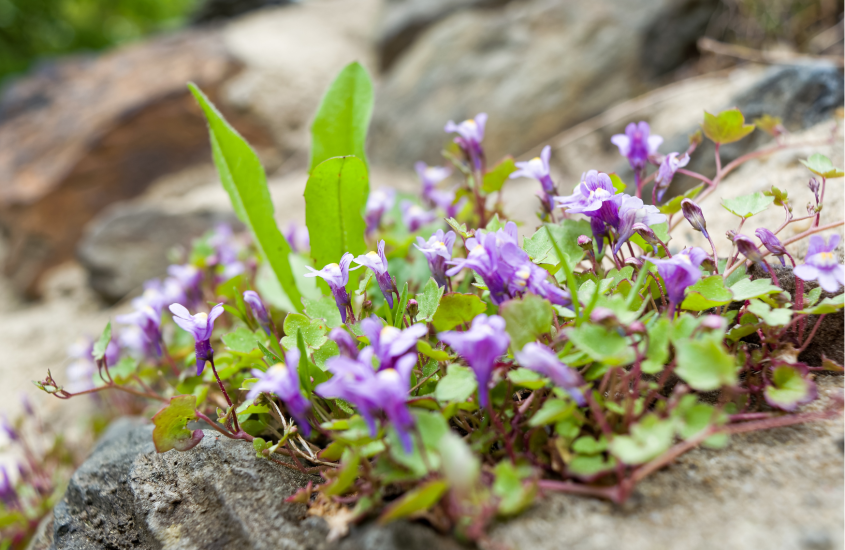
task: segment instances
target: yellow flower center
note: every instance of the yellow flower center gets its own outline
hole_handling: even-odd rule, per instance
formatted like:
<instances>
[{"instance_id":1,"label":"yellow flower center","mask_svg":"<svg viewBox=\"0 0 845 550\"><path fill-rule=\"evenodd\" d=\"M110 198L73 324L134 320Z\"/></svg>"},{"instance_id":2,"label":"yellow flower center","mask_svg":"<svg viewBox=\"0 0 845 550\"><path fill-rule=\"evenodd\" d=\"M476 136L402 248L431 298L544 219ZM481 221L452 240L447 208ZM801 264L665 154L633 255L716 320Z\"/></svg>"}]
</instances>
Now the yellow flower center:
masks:
<instances>
[{"instance_id":1,"label":"yellow flower center","mask_svg":"<svg viewBox=\"0 0 845 550\"><path fill-rule=\"evenodd\" d=\"M368 257L374 259L380 260L380 257L377 252L373 251L369 251L366 255Z\"/></svg>"},{"instance_id":2,"label":"yellow flower center","mask_svg":"<svg viewBox=\"0 0 845 550\"><path fill-rule=\"evenodd\" d=\"M207 321L208 317L208 314L204 312L200 312L195 315L196 320Z\"/></svg>"}]
</instances>

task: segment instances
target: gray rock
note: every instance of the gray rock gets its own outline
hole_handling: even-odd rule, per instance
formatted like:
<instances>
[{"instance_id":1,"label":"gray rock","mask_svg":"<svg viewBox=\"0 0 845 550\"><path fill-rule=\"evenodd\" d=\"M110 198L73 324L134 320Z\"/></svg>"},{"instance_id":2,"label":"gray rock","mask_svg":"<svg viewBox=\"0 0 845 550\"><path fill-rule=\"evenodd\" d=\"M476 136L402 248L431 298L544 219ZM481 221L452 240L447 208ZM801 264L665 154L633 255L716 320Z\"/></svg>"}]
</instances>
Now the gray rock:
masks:
<instances>
[{"instance_id":1,"label":"gray rock","mask_svg":"<svg viewBox=\"0 0 845 550\"><path fill-rule=\"evenodd\" d=\"M408 167L416 160L438 161L440 146L448 140L442 129L448 119L460 121L485 110L490 116L484 142L491 162L507 153L520 154L563 129L592 116L612 104L644 91L649 85L646 75L664 72L677 60L655 58L656 36L660 37L658 50L685 51L698 34L661 33L660 28L695 29L697 24L681 24L688 16L699 22L702 13L686 6L708 6L712 4L695 0L533 0L510 3L502 9L466 10L456 13L432 26L398 60L379 89L373 121L371 151L375 161Z\"/></svg>"},{"instance_id":2,"label":"gray rock","mask_svg":"<svg viewBox=\"0 0 845 550\"><path fill-rule=\"evenodd\" d=\"M154 206L139 204L114 205L93 222L78 246L77 256L88 272L91 287L107 300L114 301L141 287L144 281L165 274L168 265L167 252L176 245L188 246L192 241L220 223L240 225L234 214L211 211L202 211L183 213L170 213Z\"/></svg>"},{"instance_id":3,"label":"gray rock","mask_svg":"<svg viewBox=\"0 0 845 550\"><path fill-rule=\"evenodd\" d=\"M422 32L433 24L458 10L477 7L495 7L504 5L511 0L388 0L384 6L383 13L377 33L376 44L378 51L380 67L382 71L388 70L402 53L419 37Z\"/></svg>"},{"instance_id":4,"label":"gray rock","mask_svg":"<svg viewBox=\"0 0 845 550\"><path fill-rule=\"evenodd\" d=\"M785 127L792 132L808 128L830 118L833 112L843 104L845 87L840 69L826 63L796 66L778 66L770 68L764 77L750 88L738 94L724 108L738 107L748 123L765 114L781 118ZM721 147L720 154L724 165L744 154L760 148L773 139L764 132L757 130L744 139ZM705 139L691 159L688 169L700 172L709 178L715 175L714 144ZM699 128L694 126L687 131L668 139L661 147L661 152L684 151L688 145L688 137ZM673 182L667 198L685 191L698 184L697 180L680 175ZM620 176L630 182L634 176L626 165L619 165ZM644 196L651 196L650 190Z\"/></svg>"},{"instance_id":5,"label":"gray rock","mask_svg":"<svg viewBox=\"0 0 845 550\"><path fill-rule=\"evenodd\" d=\"M257 459L251 445L222 437L214 431L208 431L198 446L187 452L156 453L151 440L152 426L124 418L111 426L90 457L73 476L64 497L54 509L51 532L33 542L33 548L58 550L129 549L198 550L212 548L314 550L337 548L341 550L429 550L433 548L457 550L460 546L423 526L400 521L382 528L371 524L354 528L348 537L334 544L327 543L328 528L322 518L306 518L305 504L286 503L285 499L309 482L319 480L266 460Z\"/></svg>"}]
</instances>

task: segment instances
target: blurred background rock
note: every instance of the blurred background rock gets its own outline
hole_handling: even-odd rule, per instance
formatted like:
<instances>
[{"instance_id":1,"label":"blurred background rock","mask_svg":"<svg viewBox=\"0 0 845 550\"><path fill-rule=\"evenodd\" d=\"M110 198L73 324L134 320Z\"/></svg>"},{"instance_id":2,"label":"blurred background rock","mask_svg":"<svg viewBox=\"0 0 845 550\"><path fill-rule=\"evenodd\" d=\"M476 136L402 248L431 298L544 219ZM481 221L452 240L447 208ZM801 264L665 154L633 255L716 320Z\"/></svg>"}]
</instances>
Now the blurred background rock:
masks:
<instances>
[{"instance_id":1,"label":"blurred background rock","mask_svg":"<svg viewBox=\"0 0 845 550\"><path fill-rule=\"evenodd\" d=\"M170 248L184 246L221 220L231 219L231 208L212 167L205 122L184 85L194 80L255 147L267 168L279 223L303 222L310 120L326 87L345 64L358 59L369 69L376 85L376 103L369 145L372 187L417 188L411 165L420 159L435 163L448 139L442 125L487 111L490 118L485 142L491 162L507 154L527 159L548 142L553 148L553 172L562 192L568 192L584 170L595 168L625 174L626 166L608 139L632 120L647 120L667 140L661 151L680 149L701 120L703 108L713 112L736 105L752 116L767 113L782 117L788 130L814 137L835 132L837 143L817 149L842 166L841 111L843 100L843 8L841 0L300 0L0 0L0 313L0 344L6 357L0 398L9 403L49 366L61 373L66 348L81 331L97 332L116 304L137 292L144 280L163 273ZM795 154L783 154L744 173L750 192L792 173L797 194L804 192ZM510 181L502 194L513 218L531 223L536 205L534 181ZM764 144L771 138L760 132L724 154L732 157ZM685 189L689 183L678 177L670 193Z\"/></svg>"}]
</instances>

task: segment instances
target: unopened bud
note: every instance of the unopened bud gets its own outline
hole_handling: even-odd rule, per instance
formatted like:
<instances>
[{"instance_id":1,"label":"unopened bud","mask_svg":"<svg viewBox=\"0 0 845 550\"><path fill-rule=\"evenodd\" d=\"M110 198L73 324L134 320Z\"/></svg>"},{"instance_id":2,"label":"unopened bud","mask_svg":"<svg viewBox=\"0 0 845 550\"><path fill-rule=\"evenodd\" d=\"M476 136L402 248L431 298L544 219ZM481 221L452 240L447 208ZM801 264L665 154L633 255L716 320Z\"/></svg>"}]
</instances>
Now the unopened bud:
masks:
<instances>
[{"instance_id":1,"label":"unopened bud","mask_svg":"<svg viewBox=\"0 0 845 550\"><path fill-rule=\"evenodd\" d=\"M808 184L809 189L813 192L816 197L816 200L818 200L818 193L820 189L820 182L814 178L811 178Z\"/></svg>"},{"instance_id":2,"label":"unopened bud","mask_svg":"<svg viewBox=\"0 0 845 550\"><path fill-rule=\"evenodd\" d=\"M629 324L627 328L629 334L634 334L638 333L642 334L647 332L645 325L641 321L637 320Z\"/></svg>"},{"instance_id":3,"label":"unopened bud","mask_svg":"<svg viewBox=\"0 0 845 550\"><path fill-rule=\"evenodd\" d=\"M639 235L649 244L653 246L657 246L659 242L654 232L651 228L646 225L642 223L635 223L632 228Z\"/></svg>"},{"instance_id":4,"label":"unopened bud","mask_svg":"<svg viewBox=\"0 0 845 550\"><path fill-rule=\"evenodd\" d=\"M577 240L577 245L583 249L583 250L588 251L592 250L592 239L585 235L580 235Z\"/></svg>"},{"instance_id":5,"label":"unopened bud","mask_svg":"<svg viewBox=\"0 0 845 550\"><path fill-rule=\"evenodd\" d=\"M737 247L738 251L742 254L749 260L757 264L767 273L769 271L763 262L763 259L756 245L752 239L739 233L734 239L734 243Z\"/></svg>"},{"instance_id":6,"label":"unopened bud","mask_svg":"<svg viewBox=\"0 0 845 550\"><path fill-rule=\"evenodd\" d=\"M624 264L635 267L637 269L641 269L644 264L644 260L638 257L630 257L625 259Z\"/></svg>"},{"instance_id":7,"label":"unopened bud","mask_svg":"<svg viewBox=\"0 0 845 550\"><path fill-rule=\"evenodd\" d=\"M681 207L684 216L694 229L703 233L705 237L709 239L709 236L706 230L706 222L700 207L691 200L687 198L682 200Z\"/></svg>"},{"instance_id":8,"label":"unopened bud","mask_svg":"<svg viewBox=\"0 0 845 550\"><path fill-rule=\"evenodd\" d=\"M590 313L590 319L593 323L611 326L617 325L618 321L615 314L611 309L602 307L597 307Z\"/></svg>"},{"instance_id":9,"label":"unopened bud","mask_svg":"<svg viewBox=\"0 0 845 550\"><path fill-rule=\"evenodd\" d=\"M716 315L707 315L702 319L701 326L704 328L711 330L723 330L726 326L726 319L720 316Z\"/></svg>"},{"instance_id":10,"label":"unopened bud","mask_svg":"<svg viewBox=\"0 0 845 550\"><path fill-rule=\"evenodd\" d=\"M770 253L778 257L783 265L785 265L784 254L786 254L786 249L778 238L769 230L765 228L758 228L755 232L755 234Z\"/></svg>"},{"instance_id":11,"label":"unopened bud","mask_svg":"<svg viewBox=\"0 0 845 550\"><path fill-rule=\"evenodd\" d=\"M417 300L413 299L410 299L407 304L407 312L410 317L415 318L419 310L419 306Z\"/></svg>"}]
</instances>

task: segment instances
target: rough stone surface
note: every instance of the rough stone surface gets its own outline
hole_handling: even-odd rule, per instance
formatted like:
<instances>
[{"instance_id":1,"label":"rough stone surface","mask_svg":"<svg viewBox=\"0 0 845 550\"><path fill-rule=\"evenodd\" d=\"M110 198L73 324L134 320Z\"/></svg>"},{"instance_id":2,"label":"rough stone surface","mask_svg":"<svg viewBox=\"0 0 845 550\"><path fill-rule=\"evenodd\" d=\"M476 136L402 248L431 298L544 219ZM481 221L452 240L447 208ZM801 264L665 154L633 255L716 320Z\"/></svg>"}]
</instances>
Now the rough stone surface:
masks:
<instances>
[{"instance_id":1,"label":"rough stone surface","mask_svg":"<svg viewBox=\"0 0 845 550\"><path fill-rule=\"evenodd\" d=\"M608 550L622 548L629 550L711 549L738 550L761 548L784 550L833 550L843 547L845 493L843 489L843 421L839 419L734 436L726 449L696 449L682 456L669 467L654 474L640 483L628 503L621 508L602 501L552 493L537 503L521 517L492 529L490 537L503 547L515 550ZM828 402L829 394L842 391L842 378L826 376L818 379L823 402Z\"/></svg>"},{"instance_id":2,"label":"rough stone surface","mask_svg":"<svg viewBox=\"0 0 845 550\"><path fill-rule=\"evenodd\" d=\"M208 431L198 446L187 452L155 453L151 438L152 426L124 418L111 426L90 457L73 476L64 497L54 509L51 531L48 524L34 547L56 550L123 549L202 550L215 548L313 550L401 550L459 549L457 544L420 525L399 522L385 528L369 525L354 528L348 537L336 543L327 542L328 529L322 518L306 517L306 505L286 503L285 499L309 481L320 481L266 460L257 459L251 444L222 437L214 431Z\"/></svg>"},{"instance_id":3,"label":"rough stone surface","mask_svg":"<svg viewBox=\"0 0 845 550\"><path fill-rule=\"evenodd\" d=\"M89 273L89 285L106 300L116 301L137 289L148 279L164 275L168 264L168 251L175 246L189 247L192 241L221 223L226 223L238 229L243 229L233 213L203 211L175 214L154 206L142 204L114 205L101 214L87 230L78 247L78 258Z\"/></svg>"},{"instance_id":4,"label":"rough stone surface","mask_svg":"<svg viewBox=\"0 0 845 550\"><path fill-rule=\"evenodd\" d=\"M457 13L428 28L387 74L378 94L372 129L372 155L376 161L407 167L417 160L438 161L439 146L447 140L442 128L448 119L460 121L485 110L490 116L484 142L491 162L508 153L520 153L569 126L598 113L615 102L632 96L650 86L644 79L644 36L657 25L681 25L681 19L690 15L699 20L699 13L682 9L696 0L580 0L574 1L532 0L509 4L498 10L470 10ZM685 49L698 35L669 35L660 46L668 50Z\"/></svg>"},{"instance_id":5,"label":"rough stone surface","mask_svg":"<svg viewBox=\"0 0 845 550\"><path fill-rule=\"evenodd\" d=\"M0 99L0 227L9 234L10 242L3 269L19 289L35 296L45 270L71 258L84 225L98 212L113 202L138 195L157 177L209 159L206 123L186 88L186 82L194 81L215 99L220 84L238 70L238 62L221 47L220 33L212 30L192 30L122 48L95 58L73 59L50 66L13 84ZM266 131L250 119L228 110L229 119L259 148L269 142Z\"/></svg>"}]
</instances>

